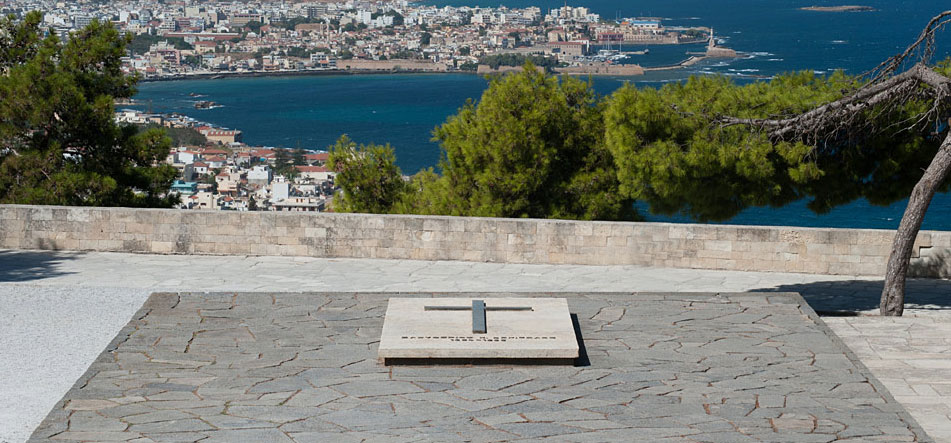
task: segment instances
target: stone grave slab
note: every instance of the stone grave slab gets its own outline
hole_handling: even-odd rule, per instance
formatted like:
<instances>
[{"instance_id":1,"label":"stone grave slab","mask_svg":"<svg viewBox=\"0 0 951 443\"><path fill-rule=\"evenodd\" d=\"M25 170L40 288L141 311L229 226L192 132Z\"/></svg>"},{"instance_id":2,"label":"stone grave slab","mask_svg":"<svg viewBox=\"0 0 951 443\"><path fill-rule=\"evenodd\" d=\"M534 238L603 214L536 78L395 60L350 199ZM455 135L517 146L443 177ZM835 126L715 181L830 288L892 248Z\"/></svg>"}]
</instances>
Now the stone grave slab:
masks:
<instances>
[{"instance_id":1,"label":"stone grave slab","mask_svg":"<svg viewBox=\"0 0 951 443\"><path fill-rule=\"evenodd\" d=\"M588 365L453 365L383 366L377 356L390 293L278 293L154 293L34 432L30 441L309 442L389 441L598 441L730 442L933 441L797 294L533 293L516 296L542 298L566 298L581 334ZM448 306L450 298L408 293L400 296ZM491 301L509 294L469 293L451 297ZM487 334L492 334L494 312L487 311Z\"/></svg>"},{"instance_id":2,"label":"stone grave slab","mask_svg":"<svg viewBox=\"0 0 951 443\"><path fill-rule=\"evenodd\" d=\"M397 298L389 299L384 321L378 355L387 362L400 361L394 359L531 359L572 360L579 356L579 348L566 298L497 297L489 298Z\"/></svg>"}]
</instances>

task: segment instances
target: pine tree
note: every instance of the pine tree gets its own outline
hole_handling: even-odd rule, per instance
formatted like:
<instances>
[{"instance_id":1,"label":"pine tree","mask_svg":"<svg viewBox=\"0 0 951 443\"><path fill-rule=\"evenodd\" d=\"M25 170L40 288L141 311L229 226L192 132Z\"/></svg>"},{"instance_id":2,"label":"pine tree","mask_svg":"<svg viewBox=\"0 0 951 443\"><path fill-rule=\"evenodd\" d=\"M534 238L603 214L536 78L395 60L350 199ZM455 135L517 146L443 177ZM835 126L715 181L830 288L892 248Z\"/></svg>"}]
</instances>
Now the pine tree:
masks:
<instances>
[{"instance_id":1,"label":"pine tree","mask_svg":"<svg viewBox=\"0 0 951 443\"><path fill-rule=\"evenodd\" d=\"M121 69L121 59L130 40L122 37L110 24L96 21L62 41L53 33L41 39L42 14L32 11L19 23L12 16L0 19L0 168L0 203L75 205L170 207L179 202L178 195L168 193L177 171L169 165L158 166L168 154L170 141L161 130L147 130L140 133L132 126L118 126L114 120L114 98L131 98L137 78L125 74Z\"/></svg>"},{"instance_id":2,"label":"pine tree","mask_svg":"<svg viewBox=\"0 0 951 443\"><path fill-rule=\"evenodd\" d=\"M394 151L389 145L357 145L344 134L329 151L328 164L330 169L336 172L335 181L341 188L341 192L335 196L333 206L335 211L342 212L375 213L387 213L392 211L394 207L404 196L406 186L399 169L396 165Z\"/></svg>"}]
</instances>

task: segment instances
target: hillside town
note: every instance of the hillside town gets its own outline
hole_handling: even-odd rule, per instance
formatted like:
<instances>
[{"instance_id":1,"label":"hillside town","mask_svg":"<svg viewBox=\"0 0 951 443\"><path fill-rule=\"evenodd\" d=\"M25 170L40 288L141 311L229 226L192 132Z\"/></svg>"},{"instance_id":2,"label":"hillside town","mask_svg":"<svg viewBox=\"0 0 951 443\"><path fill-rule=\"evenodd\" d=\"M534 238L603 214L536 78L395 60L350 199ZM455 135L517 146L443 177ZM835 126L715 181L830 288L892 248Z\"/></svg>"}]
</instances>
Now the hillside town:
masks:
<instances>
[{"instance_id":1,"label":"hillside town","mask_svg":"<svg viewBox=\"0 0 951 443\"><path fill-rule=\"evenodd\" d=\"M565 6L545 11L537 7L518 8L444 7L410 3L404 0L320 2L231 2L126 0L114 2L35 0L0 0L0 13L21 16L31 10L45 11L44 21L51 31L63 35L96 21L111 22L121 32L133 35L129 56L123 61L126 71L140 73L145 80L202 76L347 70L356 71L471 71L498 69L499 65L520 66L526 56L542 57L554 66L594 72L606 65L634 65L624 61L630 54L615 48L621 44L636 45L693 43L710 40L710 28L668 28L657 18L607 20L584 7Z\"/></svg>"},{"instance_id":2,"label":"hillside town","mask_svg":"<svg viewBox=\"0 0 951 443\"><path fill-rule=\"evenodd\" d=\"M115 114L118 123L160 127L183 131L193 131L202 142L185 144L174 147L169 151L166 162L179 170L179 178L172 183L171 191L181 196L180 209L253 211L257 210L321 212L327 210L335 192L334 175L326 166L329 153L262 147L252 147L242 142L242 132L238 130L218 128L183 115L146 113L132 110L122 110Z\"/></svg>"},{"instance_id":3,"label":"hillside town","mask_svg":"<svg viewBox=\"0 0 951 443\"><path fill-rule=\"evenodd\" d=\"M607 20L584 7L563 6L545 11L537 7L439 7L398 0L364 0L293 2L277 1L176 1L122 0L117 2L44 0L0 0L0 14L22 17L30 11L42 10L45 28L62 38L96 21L109 23L131 40L122 68L146 81L236 75L275 75L351 71L498 72L518 68L529 59L541 68L564 73L634 75L645 72L639 65L625 62L630 55L649 51L622 52L621 46L712 42L712 28L666 28L658 18L631 18ZM332 172L325 167L328 154L250 146L242 142L240 130L221 128L183 116L120 109L116 114L117 122L190 131L200 139L177 144L166 160L181 173L171 189L182 197L181 208L223 210L327 211L335 189ZM209 101L197 101L195 107L204 109L218 105Z\"/></svg>"}]
</instances>

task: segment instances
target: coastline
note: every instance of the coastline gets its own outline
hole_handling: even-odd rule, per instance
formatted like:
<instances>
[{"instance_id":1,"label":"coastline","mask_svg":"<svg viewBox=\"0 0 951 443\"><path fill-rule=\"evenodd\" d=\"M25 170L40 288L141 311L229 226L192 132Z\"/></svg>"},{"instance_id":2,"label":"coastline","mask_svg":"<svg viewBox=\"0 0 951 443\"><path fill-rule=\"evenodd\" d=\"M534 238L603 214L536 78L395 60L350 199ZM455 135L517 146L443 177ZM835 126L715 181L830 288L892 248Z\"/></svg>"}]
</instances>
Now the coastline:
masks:
<instances>
[{"instance_id":1,"label":"coastline","mask_svg":"<svg viewBox=\"0 0 951 443\"><path fill-rule=\"evenodd\" d=\"M140 83L188 80L199 80L233 78L274 77L319 76L337 76L379 74L477 74L473 71L434 71L412 70L341 70L309 70L287 71L239 71L235 72L229 71L191 74L142 78Z\"/></svg>"},{"instance_id":2,"label":"coastline","mask_svg":"<svg viewBox=\"0 0 951 443\"><path fill-rule=\"evenodd\" d=\"M277 77L324 76L377 75L417 75L421 74L440 75L453 74L476 75L487 75L487 73L480 73L476 71L435 71L413 70L322 70L320 71L259 71L225 72L190 74L158 77L142 78L139 83L146 83L189 80L200 80L234 78ZM598 76L627 77L638 77L643 74L629 75L620 75L613 73L602 73L592 72L587 74ZM580 75L577 73L563 73L555 72L554 75Z\"/></svg>"},{"instance_id":3,"label":"coastline","mask_svg":"<svg viewBox=\"0 0 951 443\"><path fill-rule=\"evenodd\" d=\"M140 83L175 81L186 80L200 80L234 78L275 77L322 76L376 75L394 75L431 74L435 75L452 74L479 75L493 74L484 72L455 70L449 71L406 69L385 70L381 69L340 69L328 70L268 71L232 71L186 74L167 76L141 78ZM710 58L721 58L716 56L704 55L694 55L679 63L650 67L640 67L645 72L685 68ZM643 73L625 75L612 72L604 72L593 70L589 72L554 72L555 75L583 75L621 77L641 77ZM517 71L521 67L510 67ZM639 66L637 65L616 65L620 66ZM506 72L506 69L499 72Z\"/></svg>"}]
</instances>

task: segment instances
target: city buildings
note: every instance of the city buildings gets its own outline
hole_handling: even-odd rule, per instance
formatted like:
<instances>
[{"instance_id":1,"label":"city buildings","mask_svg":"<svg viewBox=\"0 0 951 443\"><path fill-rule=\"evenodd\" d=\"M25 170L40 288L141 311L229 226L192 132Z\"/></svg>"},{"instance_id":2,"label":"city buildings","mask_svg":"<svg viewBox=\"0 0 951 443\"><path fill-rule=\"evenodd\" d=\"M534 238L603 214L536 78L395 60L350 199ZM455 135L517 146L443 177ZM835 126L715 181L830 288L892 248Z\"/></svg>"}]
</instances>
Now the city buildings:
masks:
<instances>
[{"instance_id":1,"label":"city buildings","mask_svg":"<svg viewBox=\"0 0 951 443\"><path fill-rule=\"evenodd\" d=\"M683 30L666 29L658 19L624 19L608 21L584 7L567 6L546 11L536 7L517 8L495 7L440 7L397 0L349 0L337 2L222 2L123 0L112 2L37 0L11 0L0 4L3 12L21 16L30 10L42 10L46 27L63 36L96 20L111 22L119 31L135 36L123 68L147 79L176 78L194 75L220 75L335 70L365 70L476 71L482 57L498 54L541 55L553 58L565 67L604 64L605 60L590 56L595 46L623 42L635 44L676 44L685 40ZM694 40L707 29L698 28L688 36Z\"/></svg>"},{"instance_id":2,"label":"city buildings","mask_svg":"<svg viewBox=\"0 0 951 443\"><path fill-rule=\"evenodd\" d=\"M249 146L240 141L241 131L215 127L181 115L152 114L131 110L116 111L115 119L121 123L144 125L150 123L168 127L194 131L205 136L207 142L197 145L172 147L165 161L179 171L179 178L174 181L170 190L181 197L180 208L195 210L238 210L325 211L335 191L334 173L326 167L329 153L306 151L299 153L284 152L284 159L296 157L300 163L290 160L289 164L281 165L281 149Z\"/></svg>"}]
</instances>

